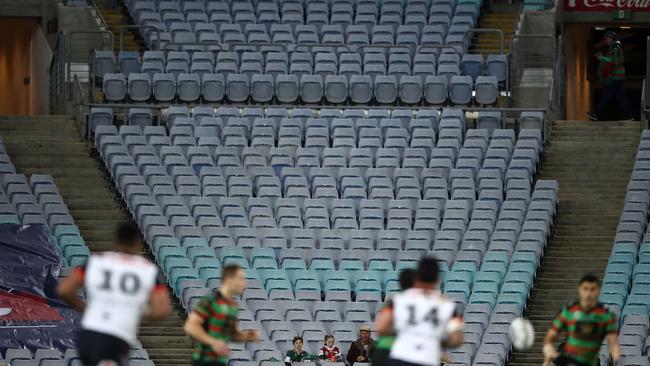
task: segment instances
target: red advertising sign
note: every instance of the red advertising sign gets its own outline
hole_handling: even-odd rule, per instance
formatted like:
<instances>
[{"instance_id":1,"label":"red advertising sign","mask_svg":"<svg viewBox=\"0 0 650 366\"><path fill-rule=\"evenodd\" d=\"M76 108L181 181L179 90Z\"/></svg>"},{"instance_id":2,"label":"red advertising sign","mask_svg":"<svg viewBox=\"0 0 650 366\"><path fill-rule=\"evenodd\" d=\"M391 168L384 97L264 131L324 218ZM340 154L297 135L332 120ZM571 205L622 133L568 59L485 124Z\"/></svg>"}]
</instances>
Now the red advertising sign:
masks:
<instances>
[{"instance_id":1,"label":"red advertising sign","mask_svg":"<svg viewBox=\"0 0 650 366\"><path fill-rule=\"evenodd\" d=\"M650 12L650 0L564 0L564 9L567 11L600 12L611 12L617 10L629 10L635 12Z\"/></svg>"}]
</instances>

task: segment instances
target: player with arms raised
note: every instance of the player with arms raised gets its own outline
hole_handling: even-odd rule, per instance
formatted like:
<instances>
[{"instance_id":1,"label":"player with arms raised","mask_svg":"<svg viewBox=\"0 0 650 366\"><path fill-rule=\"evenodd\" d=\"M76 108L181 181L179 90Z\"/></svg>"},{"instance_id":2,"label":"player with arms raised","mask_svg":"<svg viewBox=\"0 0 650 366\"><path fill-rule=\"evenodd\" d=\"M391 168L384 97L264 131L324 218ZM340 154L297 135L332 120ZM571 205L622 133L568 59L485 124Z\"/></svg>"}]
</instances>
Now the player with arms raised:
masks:
<instances>
[{"instance_id":1,"label":"player with arms raised","mask_svg":"<svg viewBox=\"0 0 650 366\"><path fill-rule=\"evenodd\" d=\"M462 318L457 312L454 302L444 297L437 288L438 280L438 262L434 257L429 256L422 258L418 265L415 285L410 289L404 291L394 296L391 307L386 309L379 314L376 324L377 332L381 335L397 334L390 353L390 366L439 366L443 355L443 348L452 348L461 345L463 341L463 323Z\"/></svg>"},{"instance_id":2,"label":"player with arms raised","mask_svg":"<svg viewBox=\"0 0 650 366\"><path fill-rule=\"evenodd\" d=\"M129 223L118 226L113 242L113 251L91 255L85 266L75 268L71 275L59 283L57 290L60 297L74 308L84 313L78 341L79 355L84 366L109 365L125 365L130 345L136 341L136 334L142 315L153 320L166 318L170 313L170 302L168 290L155 265L139 255L142 250L142 241L138 229L135 225ZM87 299L86 304L77 294L80 288L85 288Z\"/></svg>"},{"instance_id":3,"label":"player with arms raised","mask_svg":"<svg viewBox=\"0 0 650 366\"><path fill-rule=\"evenodd\" d=\"M603 340L607 338L608 346L612 359L616 364L620 357L620 351L618 339L618 323L615 315L598 301L600 290L600 280L594 275L588 274L583 276L578 287L579 301L564 308L557 316L545 337L543 350L544 358L544 366L549 366L554 362L556 366L595 366L599 365L598 353ZM567 337L559 354L556 350L555 342L560 332L565 332Z\"/></svg>"}]
</instances>

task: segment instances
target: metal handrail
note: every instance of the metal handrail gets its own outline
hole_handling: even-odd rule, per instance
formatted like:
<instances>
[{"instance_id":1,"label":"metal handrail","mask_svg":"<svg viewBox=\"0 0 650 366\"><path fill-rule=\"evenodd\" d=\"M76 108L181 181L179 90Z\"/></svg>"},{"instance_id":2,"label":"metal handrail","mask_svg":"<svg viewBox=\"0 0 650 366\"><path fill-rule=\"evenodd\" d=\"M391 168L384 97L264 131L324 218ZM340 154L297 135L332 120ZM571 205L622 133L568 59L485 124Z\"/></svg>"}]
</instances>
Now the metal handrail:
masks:
<instances>
[{"instance_id":1,"label":"metal handrail","mask_svg":"<svg viewBox=\"0 0 650 366\"><path fill-rule=\"evenodd\" d=\"M157 49L160 50L161 48L161 35L162 31L158 28L154 26L142 25L123 25L120 30L119 47L119 51L123 51L124 37L125 31L128 29L153 29L154 33L155 31L157 35Z\"/></svg>"},{"instance_id":2,"label":"metal handrail","mask_svg":"<svg viewBox=\"0 0 650 366\"><path fill-rule=\"evenodd\" d=\"M402 110L407 109L419 110L424 108L439 109L445 107L440 105L365 105L345 104L335 105L313 104L266 103L212 103L216 106L223 107L234 107L238 108L251 107L255 107L264 108L269 107L298 108L327 109L355 108L358 109L398 109ZM122 109L137 108L163 109L171 106L178 105L177 103L148 103L144 104L140 103L87 103L86 106L91 107L102 107ZM532 111L541 112L547 112L547 108L537 107L532 108L514 107L500 107L496 106L490 107L478 107L468 106L462 107L458 106L456 107L467 112L495 111L512 112ZM205 103L183 103L189 108L201 105L205 105Z\"/></svg>"},{"instance_id":3,"label":"metal handrail","mask_svg":"<svg viewBox=\"0 0 650 366\"><path fill-rule=\"evenodd\" d=\"M101 11L96 3L96 1L94 0L90 0L92 6L95 10L95 11L103 26L105 30L108 30L109 28L105 20Z\"/></svg>"},{"instance_id":4,"label":"metal handrail","mask_svg":"<svg viewBox=\"0 0 650 366\"><path fill-rule=\"evenodd\" d=\"M499 29L493 28L471 28L465 33L464 38L464 43L468 44L470 43L466 42L469 38L471 33L489 33L487 34L493 33L498 35L499 37L500 50L500 54L504 54L504 36L503 32Z\"/></svg>"}]
</instances>

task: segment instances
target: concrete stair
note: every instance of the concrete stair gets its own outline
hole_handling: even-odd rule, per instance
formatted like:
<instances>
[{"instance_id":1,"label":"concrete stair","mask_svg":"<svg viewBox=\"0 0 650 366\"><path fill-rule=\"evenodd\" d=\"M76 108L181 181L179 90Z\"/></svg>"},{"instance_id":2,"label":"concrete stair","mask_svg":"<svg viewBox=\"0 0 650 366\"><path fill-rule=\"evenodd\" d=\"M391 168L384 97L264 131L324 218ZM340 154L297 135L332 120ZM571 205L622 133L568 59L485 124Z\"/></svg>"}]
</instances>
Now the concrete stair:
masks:
<instances>
[{"instance_id":1,"label":"concrete stair","mask_svg":"<svg viewBox=\"0 0 650 366\"><path fill-rule=\"evenodd\" d=\"M517 12L495 12L484 14L479 21L478 28L500 29L503 33L503 44L504 48L503 53L508 53L511 38L516 26L518 14ZM471 47L473 53L481 53L485 58L489 54L500 54L500 37L495 33L478 33Z\"/></svg>"},{"instance_id":2,"label":"concrete stair","mask_svg":"<svg viewBox=\"0 0 650 366\"><path fill-rule=\"evenodd\" d=\"M110 178L106 176L102 163L90 157L90 149L87 143L82 139L74 121L68 116L0 116L0 135L3 139L8 152L18 172L28 175L35 174L51 174L59 190L91 252L101 252L109 249L114 228L117 223L131 219L130 214L124 209L120 198L114 190ZM182 327L185 318L179 315L179 304L174 304L173 316L162 322L145 322L141 325L139 339L157 366L177 366L190 364L191 342L184 334ZM151 259L148 253L143 253Z\"/></svg>"},{"instance_id":3,"label":"concrete stair","mask_svg":"<svg viewBox=\"0 0 650 366\"><path fill-rule=\"evenodd\" d=\"M114 33L114 48L115 52L119 52L120 48L120 33L123 27L134 24L130 20L128 13L122 2L119 1L103 0L96 1L98 9L107 25L108 29ZM127 51L140 51L144 49L144 44L140 38L136 30L132 29L125 30L123 41L123 49Z\"/></svg>"},{"instance_id":4,"label":"concrete stair","mask_svg":"<svg viewBox=\"0 0 650 366\"><path fill-rule=\"evenodd\" d=\"M543 362L542 348L543 338L555 316L561 307L575 300L577 296L576 289L579 278L586 273L594 273L602 277L611 250L640 136L640 122L609 122L557 121L552 125L550 143L546 148L541 174L541 179L555 179L559 181L560 187L558 218L553 237L547 249L533 286L532 297L528 303L526 315L535 327L535 343L532 349L524 352L514 352L509 361L510 366L540 366Z\"/></svg>"}]
</instances>

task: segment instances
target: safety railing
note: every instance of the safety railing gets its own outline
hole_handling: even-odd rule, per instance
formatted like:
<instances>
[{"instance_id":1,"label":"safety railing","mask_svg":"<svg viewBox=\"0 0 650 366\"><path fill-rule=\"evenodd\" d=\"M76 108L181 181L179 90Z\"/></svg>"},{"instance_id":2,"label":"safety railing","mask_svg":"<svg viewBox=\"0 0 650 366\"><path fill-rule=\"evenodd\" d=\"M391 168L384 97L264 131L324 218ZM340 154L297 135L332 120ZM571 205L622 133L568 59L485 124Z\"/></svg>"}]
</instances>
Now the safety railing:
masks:
<instances>
[{"instance_id":1,"label":"safety railing","mask_svg":"<svg viewBox=\"0 0 650 366\"><path fill-rule=\"evenodd\" d=\"M72 111L73 117L82 136L88 137L88 126L86 122L85 124L86 118L88 105L88 101L85 94L81 83L75 74L73 81L72 96Z\"/></svg>"},{"instance_id":2,"label":"safety railing","mask_svg":"<svg viewBox=\"0 0 650 366\"><path fill-rule=\"evenodd\" d=\"M157 27L153 26L141 25L123 25L121 28L119 38L119 51L122 51L124 48L124 35L127 30L132 29L144 30L148 29L157 34L156 49L161 50L161 35L162 31Z\"/></svg>"},{"instance_id":3,"label":"safety railing","mask_svg":"<svg viewBox=\"0 0 650 366\"><path fill-rule=\"evenodd\" d=\"M63 33L59 33L57 39L53 52L53 56L49 68L49 89L50 111L52 113L61 112L61 108L65 100L66 90L66 81L65 83L66 73L65 53L66 47L66 38Z\"/></svg>"},{"instance_id":4,"label":"safety railing","mask_svg":"<svg viewBox=\"0 0 650 366\"><path fill-rule=\"evenodd\" d=\"M89 0L90 4L93 8L97 17L100 21L101 25L102 26L104 30L108 30L109 28L106 21L105 20L101 11L95 0Z\"/></svg>"},{"instance_id":5,"label":"safety railing","mask_svg":"<svg viewBox=\"0 0 650 366\"><path fill-rule=\"evenodd\" d=\"M499 53L502 54L504 53L504 36L503 32L499 29L493 28L470 28L465 34L465 45L469 45L471 38L475 34L483 33L484 34L497 34L499 37Z\"/></svg>"}]
</instances>

